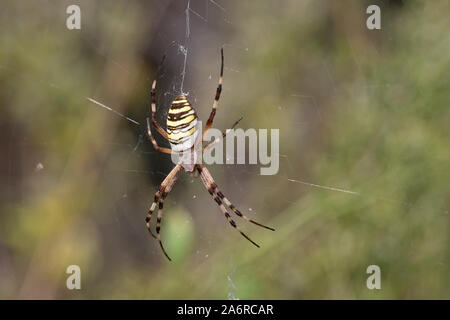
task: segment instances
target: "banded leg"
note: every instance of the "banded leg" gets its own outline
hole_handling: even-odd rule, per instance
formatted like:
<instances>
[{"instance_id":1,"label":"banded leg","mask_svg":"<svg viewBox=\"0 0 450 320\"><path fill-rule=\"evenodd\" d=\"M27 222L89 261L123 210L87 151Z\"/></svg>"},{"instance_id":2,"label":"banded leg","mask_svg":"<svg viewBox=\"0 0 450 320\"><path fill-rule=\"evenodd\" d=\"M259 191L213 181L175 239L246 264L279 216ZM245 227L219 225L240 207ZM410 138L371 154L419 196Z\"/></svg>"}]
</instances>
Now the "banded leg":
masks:
<instances>
[{"instance_id":1,"label":"banded leg","mask_svg":"<svg viewBox=\"0 0 450 320\"><path fill-rule=\"evenodd\" d=\"M152 84L151 95L151 106L152 116L151 120L157 131L167 140L168 140L168 135L166 131L160 126L156 120L156 80L154 80ZM165 55L164 55L160 64L157 70L157 74L158 74L163 64L165 59Z\"/></svg>"},{"instance_id":2,"label":"banded leg","mask_svg":"<svg viewBox=\"0 0 450 320\"><path fill-rule=\"evenodd\" d=\"M213 189L213 190L217 195L225 204L227 206L238 216L244 219L249 222L272 231L275 231L275 229L262 224L250 218L249 218L240 212L223 194L219 189L217 185L214 181L209 171L206 167L202 167L204 168L201 168L203 174L208 181L210 181L210 184Z\"/></svg>"},{"instance_id":3,"label":"banded leg","mask_svg":"<svg viewBox=\"0 0 450 320\"><path fill-rule=\"evenodd\" d=\"M156 239L157 238L153 233L151 230L150 220L154 211L155 210L161 196L161 195L174 177L179 171L182 168L180 164L177 164L167 176L163 181L160 186L154 197L154 201L151 206L146 216L145 220L147 228L151 236Z\"/></svg>"},{"instance_id":4,"label":"banded leg","mask_svg":"<svg viewBox=\"0 0 450 320\"><path fill-rule=\"evenodd\" d=\"M151 132L151 128L149 118L147 118L147 128L148 136L155 150L163 153L172 154L173 152L171 149L162 147L159 146L153 136Z\"/></svg>"},{"instance_id":5,"label":"banded leg","mask_svg":"<svg viewBox=\"0 0 450 320\"><path fill-rule=\"evenodd\" d=\"M211 182L207 180L209 179L203 174L202 168L198 165L197 169L200 174L201 179L205 187L218 205L220 209L232 227L236 229L240 234L257 247L259 248L260 246L239 229L234 220L233 220L228 212L219 196L214 192L214 188L211 184Z\"/></svg>"},{"instance_id":6,"label":"banded leg","mask_svg":"<svg viewBox=\"0 0 450 320\"><path fill-rule=\"evenodd\" d=\"M224 59L223 48L221 48L221 64L219 82L218 86L216 90L216 93L211 113L206 123L204 131L202 138L202 142L203 142L206 136L206 134L210 128L213 122L216 113L216 109L217 109L222 89L223 75L224 63Z\"/></svg>"},{"instance_id":7,"label":"banded leg","mask_svg":"<svg viewBox=\"0 0 450 320\"><path fill-rule=\"evenodd\" d=\"M222 141L230 131L234 129L237 125L243 118L244 117L240 117L232 126L231 128L226 130L227 131L222 132ZM210 142L206 145L204 146L202 150L203 152L211 147L221 141L221 138L216 138L216 139Z\"/></svg>"},{"instance_id":8,"label":"banded leg","mask_svg":"<svg viewBox=\"0 0 450 320\"><path fill-rule=\"evenodd\" d=\"M171 190L177 179L177 175L175 175L171 181L169 183L163 192L159 201L159 206L157 218L156 229L156 233L157 239L163 252L168 259L170 261L172 260L171 259L168 255L162 243L160 236L161 222L164 202L167 196Z\"/></svg>"}]
</instances>

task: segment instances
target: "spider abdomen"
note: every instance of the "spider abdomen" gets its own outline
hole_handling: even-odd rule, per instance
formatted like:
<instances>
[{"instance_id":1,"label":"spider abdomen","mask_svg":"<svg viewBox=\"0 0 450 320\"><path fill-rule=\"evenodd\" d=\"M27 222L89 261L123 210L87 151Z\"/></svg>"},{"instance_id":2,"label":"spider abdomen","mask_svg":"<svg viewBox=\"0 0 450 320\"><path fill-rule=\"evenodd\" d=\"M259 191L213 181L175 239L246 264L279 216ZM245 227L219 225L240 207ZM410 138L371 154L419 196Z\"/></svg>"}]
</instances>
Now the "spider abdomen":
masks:
<instances>
[{"instance_id":1,"label":"spider abdomen","mask_svg":"<svg viewBox=\"0 0 450 320\"><path fill-rule=\"evenodd\" d=\"M184 95L179 95L173 102L168 112L167 123L167 130L169 142L173 151L180 152L190 149L195 143L198 136L197 119L198 119L194 109Z\"/></svg>"}]
</instances>

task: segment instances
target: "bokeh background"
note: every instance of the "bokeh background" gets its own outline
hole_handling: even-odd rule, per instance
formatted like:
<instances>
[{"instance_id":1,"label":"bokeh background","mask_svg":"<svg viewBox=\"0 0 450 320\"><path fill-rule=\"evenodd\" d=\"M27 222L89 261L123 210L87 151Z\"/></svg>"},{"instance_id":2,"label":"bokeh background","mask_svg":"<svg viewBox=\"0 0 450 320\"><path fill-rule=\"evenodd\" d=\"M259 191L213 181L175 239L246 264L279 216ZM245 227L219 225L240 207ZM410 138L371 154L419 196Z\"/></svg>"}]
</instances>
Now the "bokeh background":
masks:
<instances>
[{"instance_id":1,"label":"bokeh background","mask_svg":"<svg viewBox=\"0 0 450 320\"><path fill-rule=\"evenodd\" d=\"M177 1L22 1L2 0L0 14L0 200L0 299L131 299L363 299L450 298L450 215L450 105L449 83L450 65L450 1L430 1L236 1L205 0ZM214 126L224 130L242 115L241 128L280 128L280 170L276 176L260 176L258 165L214 165L209 167L221 190L248 216L276 228L274 233L236 219L237 224L262 246L258 250L231 228L199 180L183 174L166 201L161 236L174 261L169 263L146 230L144 219L158 185L173 166L169 156L154 152L145 135L145 119L149 114L151 81L158 77L158 119L164 123L171 100L182 91L188 94L202 120L209 115L218 79L221 46L225 52L224 88ZM381 30L366 29L366 7L372 3L381 7ZM66 7L77 3L81 9L81 30L66 29ZM81 290L66 289L66 267L74 264L81 267ZM381 267L381 290L368 290L366 269L370 264ZM89 96L140 122L139 126L86 100ZM164 68L157 76L156 69L163 54L167 56Z\"/></svg>"}]
</instances>

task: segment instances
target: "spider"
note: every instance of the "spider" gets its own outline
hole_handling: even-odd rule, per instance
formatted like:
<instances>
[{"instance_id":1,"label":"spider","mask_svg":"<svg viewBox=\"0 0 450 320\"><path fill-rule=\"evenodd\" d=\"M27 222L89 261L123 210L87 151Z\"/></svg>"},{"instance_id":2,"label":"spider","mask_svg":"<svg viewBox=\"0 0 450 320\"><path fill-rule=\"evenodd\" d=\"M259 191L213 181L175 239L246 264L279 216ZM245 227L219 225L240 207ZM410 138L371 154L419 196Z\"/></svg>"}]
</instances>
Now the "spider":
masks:
<instances>
[{"instance_id":1,"label":"spider","mask_svg":"<svg viewBox=\"0 0 450 320\"><path fill-rule=\"evenodd\" d=\"M249 222L264 228L274 231L276 230L259 223L243 215L223 194L219 189L208 169L201 163L197 162L198 156L198 152L203 152L214 144L221 140L217 138L204 146L206 134L211 127L216 113L222 89L224 62L223 47L221 50L221 64L219 81L210 115L206 123L204 132L200 140L198 133L197 116L195 110L188 100L186 96L182 94L178 95L172 103L168 112L167 123L167 131L162 128L156 120L156 80L153 81L151 92L151 121L147 117L147 128L148 136L155 150L163 153L170 154L175 153L179 155L179 161L162 182L154 197L154 200L145 218L147 228L151 236L158 240L161 248L167 259L171 260L162 243L160 235L161 223L164 201L176 182L178 175L181 171L185 171L195 177L199 175L203 184L219 207L231 226L235 229L244 237L254 245L259 248L258 244L248 237L245 233L240 230L235 222L231 217L225 205L235 214ZM169 141L171 148L160 147L154 138L151 131L151 122L155 128L165 139ZM150 222L152 215L155 210L158 204L158 211L156 225L156 236L151 230ZM234 128L242 118L235 122L230 130ZM228 131L221 133L224 139ZM162 66L165 57L163 57L160 67ZM199 146L203 146L200 151Z\"/></svg>"}]
</instances>

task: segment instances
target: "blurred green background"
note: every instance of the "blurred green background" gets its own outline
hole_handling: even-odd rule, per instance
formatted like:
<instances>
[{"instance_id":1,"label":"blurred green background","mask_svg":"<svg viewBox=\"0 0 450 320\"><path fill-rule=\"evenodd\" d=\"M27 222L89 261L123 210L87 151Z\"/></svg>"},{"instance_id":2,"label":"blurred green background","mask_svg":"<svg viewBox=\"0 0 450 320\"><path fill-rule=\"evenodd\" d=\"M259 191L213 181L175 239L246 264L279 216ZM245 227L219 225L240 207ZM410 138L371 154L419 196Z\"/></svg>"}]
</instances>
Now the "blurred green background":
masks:
<instances>
[{"instance_id":1,"label":"blurred green background","mask_svg":"<svg viewBox=\"0 0 450 320\"><path fill-rule=\"evenodd\" d=\"M0 14L0 149L0 299L108 299L112 298L163 299L363 299L450 298L449 210L450 206L450 96L449 91L450 69L450 1L274 1L232 1L192 0L188 6L187 1L22 1L2 0ZM173 166L169 156L155 152L145 136L145 119L150 113L150 88L162 55L167 54L165 66L158 76L158 119L164 123L171 100L183 89L204 121L209 114L216 88L222 45L225 52L224 88L214 126L224 130L242 115L241 128L280 128L280 170L276 176L261 176L257 165L214 165L209 167L223 193L245 214L277 229L274 233L236 219L237 224L262 246L256 249L231 228L199 180L183 174L166 200L161 235L173 262L168 262L145 228L144 218L158 186ZM66 29L66 7L71 4L81 5L81 30ZM72 264L81 266L81 290L67 290L65 269ZM381 30L366 29L366 7L372 3L381 7ZM366 269L370 264L381 267L381 290L368 290ZM86 96L93 98L142 123L138 126L86 100ZM182 75L186 56L186 74Z\"/></svg>"}]
</instances>

